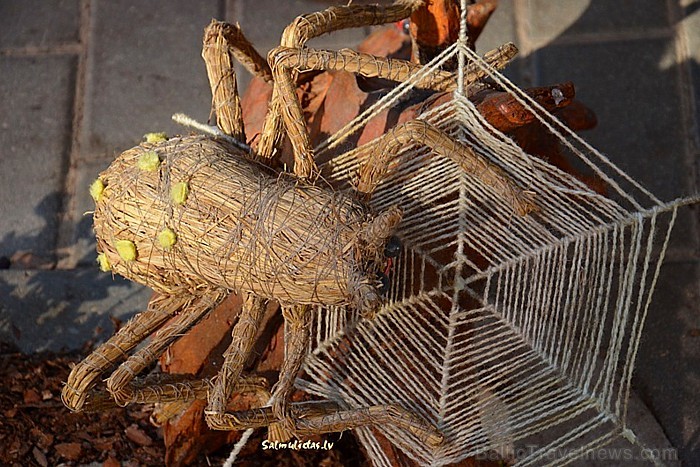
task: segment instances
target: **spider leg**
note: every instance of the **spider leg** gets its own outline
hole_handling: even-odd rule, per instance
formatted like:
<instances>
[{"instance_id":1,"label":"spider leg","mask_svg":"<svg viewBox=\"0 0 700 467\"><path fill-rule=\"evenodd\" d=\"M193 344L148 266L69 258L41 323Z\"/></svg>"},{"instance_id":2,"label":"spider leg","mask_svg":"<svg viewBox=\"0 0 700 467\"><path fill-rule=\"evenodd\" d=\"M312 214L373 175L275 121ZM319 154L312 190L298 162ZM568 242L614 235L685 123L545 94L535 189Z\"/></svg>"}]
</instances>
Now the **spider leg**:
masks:
<instances>
[{"instance_id":1,"label":"spider leg","mask_svg":"<svg viewBox=\"0 0 700 467\"><path fill-rule=\"evenodd\" d=\"M292 144L294 159L294 174L300 178L312 178L318 174L318 169L315 162L309 134L303 116L301 105L297 97L294 81L289 68L281 67L273 67L273 73L278 100L281 105L280 109L288 137ZM272 99L276 97L273 92ZM263 135L265 130L264 126Z\"/></svg>"},{"instance_id":2,"label":"spider leg","mask_svg":"<svg viewBox=\"0 0 700 467\"><path fill-rule=\"evenodd\" d=\"M360 168L358 176L357 191L362 198L369 198L386 174L391 159L404 147L412 143L420 143L428 146L435 152L456 162L464 171L473 175L493 189L502 197L513 206L514 210L521 215L525 215L537 209L530 192L523 191L505 171L467 146L456 141L446 134L425 121L417 119L405 123L394 128L378 139L377 143L367 148L370 153L365 162Z\"/></svg>"},{"instance_id":3,"label":"spider leg","mask_svg":"<svg viewBox=\"0 0 700 467\"><path fill-rule=\"evenodd\" d=\"M134 401L136 389L130 384L137 375L154 363L170 344L180 337L204 317L214 308L226 298L228 291L224 289L212 289L193 298L184 308L182 312L173 320L156 333L147 345L137 351L118 367L107 380L107 389L119 405L125 405Z\"/></svg>"},{"instance_id":4,"label":"spider leg","mask_svg":"<svg viewBox=\"0 0 700 467\"><path fill-rule=\"evenodd\" d=\"M222 35L225 42L225 53L229 53L253 75L260 78L271 84L273 79L271 70L265 58L259 53L245 36L239 26L213 20L212 22L205 30L205 44L206 42L207 31L211 28L218 34Z\"/></svg>"},{"instance_id":5,"label":"spider leg","mask_svg":"<svg viewBox=\"0 0 700 467\"><path fill-rule=\"evenodd\" d=\"M405 60L386 58L364 53L357 52L351 49L344 49L337 51L303 48L292 48L281 46L272 50L269 55L274 66L280 66L292 69L300 72L312 70L339 70L359 74L366 77L377 77L403 83L413 75L423 70L423 66ZM457 87L457 77L454 73L437 69L414 82L415 88L439 91L454 91ZM507 43L486 53L483 59L489 66L499 70L504 68L517 54L517 47L511 43ZM486 77L487 73L483 68L474 63L470 63L467 67L465 77L465 86L470 85Z\"/></svg>"},{"instance_id":6,"label":"spider leg","mask_svg":"<svg viewBox=\"0 0 700 467\"><path fill-rule=\"evenodd\" d=\"M154 297L150 302L147 309L136 315L113 336L106 342L101 345L82 361L73 368L62 391L62 400L67 407L74 411L81 411L87 399L89 390L95 385L100 376L117 362L127 357L128 353L132 350L148 336L165 324L169 319L185 306L190 299L190 296L168 295Z\"/></svg>"},{"instance_id":7,"label":"spider leg","mask_svg":"<svg viewBox=\"0 0 700 467\"><path fill-rule=\"evenodd\" d=\"M270 107L264 123L260 142L258 146L258 153L264 157L271 157L282 142L282 119L285 125L294 149L295 166L299 166L294 172L303 177L311 177L317 172L307 130L305 126L301 106L296 96L292 69L284 66L273 67L274 85ZM293 21L283 32L281 46L297 49L302 48L309 39L340 29L390 23L406 18L422 4L422 0L400 0L389 6L369 5L354 5L331 7L323 11L300 16Z\"/></svg>"},{"instance_id":8,"label":"spider leg","mask_svg":"<svg viewBox=\"0 0 700 467\"><path fill-rule=\"evenodd\" d=\"M121 402L117 402L110 392L102 390L92 391L82 410L94 412L126 405L131 403L146 404L160 403L166 405L165 414L159 417L164 420L170 417L166 413L175 414L179 412L195 399L206 400L208 393L213 386L212 380L206 378L202 379L187 375L162 373L134 379L129 383L130 398ZM255 393L262 405L270 398L267 381L264 377L247 375L241 377L235 384L234 391L238 393Z\"/></svg>"},{"instance_id":9,"label":"spider leg","mask_svg":"<svg viewBox=\"0 0 700 467\"><path fill-rule=\"evenodd\" d=\"M272 410L275 418L280 421L270 426L270 440L287 441L294 433L294 427L289 415L289 402L294 390L294 382L300 370L307 352L309 343L312 312L311 306L299 305L300 306L282 307L282 311L286 326L285 339L285 357L280 370L278 382L273 389L272 400Z\"/></svg>"},{"instance_id":10,"label":"spider leg","mask_svg":"<svg viewBox=\"0 0 700 467\"><path fill-rule=\"evenodd\" d=\"M275 420L272 421L271 437L278 440L289 439L294 433L294 426L290 418L289 409L289 400L294 389L294 381L302 365L308 346L311 321L311 310L309 306L284 306L283 313L287 327L285 335L285 358L281 368L278 382L274 388L272 398L273 402L270 410L274 413ZM240 429L241 424L225 412L225 402L231 394L224 389L213 388L206 414L207 422L213 429L230 430ZM239 341L239 346L234 349L230 346L225 359L231 361L231 371L225 376L220 372L217 383L223 384L226 379L237 377L236 369L242 366L248 351L245 346L241 347ZM258 305L254 302L250 307L258 306L264 309L264 304ZM259 413L259 409L253 409L252 413ZM254 316L262 312L253 311ZM234 327L234 335L238 332ZM247 329L240 332L249 332ZM246 337L241 340L246 342Z\"/></svg>"},{"instance_id":11,"label":"spider leg","mask_svg":"<svg viewBox=\"0 0 700 467\"><path fill-rule=\"evenodd\" d=\"M396 404L391 404L354 409L344 410L334 403L326 401L312 401L310 402L293 403L289 405L290 420L294 426L294 431L297 436L314 435L322 433L339 432L365 426L382 426L388 424L412 433L427 445L435 447L440 445L444 440L444 435L432 425L417 415ZM233 412L225 415L231 430L237 430L270 426L276 422L276 416L270 406L257 409Z\"/></svg>"},{"instance_id":12,"label":"spider leg","mask_svg":"<svg viewBox=\"0 0 700 467\"><path fill-rule=\"evenodd\" d=\"M397 404L390 404L349 410L332 409L322 414L296 417L296 430L298 434L312 434L332 432L340 432L358 427L371 425L381 427L388 424L412 433L429 446L438 447L444 440L444 435L431 424L427 422L422 418Z\"/></svg>"},{"instance_id":13,"label":"spider leg","mask_svg":"<svg viewBox=\"0 0 700 467\"><path fill-rule=\"evenodd\" d=\"M206 400L213 385L211 379L195 379L187 380L187 375L168 375L172 376L184 376L183 381L173 383L179 385L190 383L191 387L186 389L193 397L183 398L183 390L177 390L170 393L164 392L158 401L146 401L136 400L137 403L160 403L158 410L153 413L152 420L158 425L179 414L186 410L194 399L201 400ZM253 375L242 375L234 386L234 393L239 394L252 394L257 401L252 403L258 406L265 404L270 398L269 386L266 378ZM154 386L160 394L168 384L174 384L167 381L157 381Z\"/></svg>"},{"instance_id":14,"label":"spider leg","mask_svg":"<svg viewBox=\"0 0 700 467\"><path fill-rule=\"evenodd\" d=\"M255 49L243 34L238 26L214 20L205 28L203 42L202 54L206 67L212 93L212 109L217 118L217 124L222 131L242 142L246 143L241 104L237 88L234 60L239 62L254 75L259 77L268 82L272 82L272 72L266 61Z\"/></svg>"},{"instance_id":15,"label":"spider leg","mask_svg":"<svg viewBox=\"0 0 700 467\"><path fill-rule=\"evenodd\" d=\"M214 429L227 429L225 423L222 428L222 416L225 412L226 404L234 390L237 382L241 375L242 370L254 344L256 334L264 315L267 301L249 293L243 303L239 317L232 331L232 341L224 354L224 361L219 372L213 381L213 386L210 391L205 416L208 425Z\"/></svg>"}]
</instances>

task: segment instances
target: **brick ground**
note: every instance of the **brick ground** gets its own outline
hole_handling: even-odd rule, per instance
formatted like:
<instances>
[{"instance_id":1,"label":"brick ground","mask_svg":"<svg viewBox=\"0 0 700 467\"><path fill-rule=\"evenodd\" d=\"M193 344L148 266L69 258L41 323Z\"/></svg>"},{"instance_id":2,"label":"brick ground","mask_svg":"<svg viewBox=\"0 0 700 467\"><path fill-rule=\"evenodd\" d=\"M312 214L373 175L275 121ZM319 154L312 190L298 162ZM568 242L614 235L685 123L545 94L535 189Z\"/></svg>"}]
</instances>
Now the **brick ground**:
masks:
<instances>
[{"instance_id":1,"label":"brick ground","mask_svg":"<svg viewBox=\"0 0 700 467\"><path fill-rule=\"evenodd\" d=\"M39 1L3 0L0 4L0 222L0 257L13 259L11 270L0 270L0 339L13 342L25 351L80 347L85 339L106 337L112 328L107 316L124 317L145 304L149 291L98 273L92 264L95 256L89 219L82 214L92 207L85 187L116 153L132 145L151 130L179 131L170 121L170 115L179 110L205 121L208 114L209 91L198 49L202 27L214 16L238 22L263 52L275 45L283 28L295 15L322 7L319 1L229 0L161 0L149 2L90 0ZM584 137L663 200L698 191L700 63L700 2L689 0L557 0L503 0L479 45L485 50L510 39L518 44L523 54L507 73L522 85L536 85L568 80L576 82L579 97L598 113L599 126ZM700 364L700 262L697 209L686 209L681 213L647 324L633 385L687 465L700 465ZM357 43L367 30L336 33L320 43L336 49Z\"/></svg>"}]
</instances>

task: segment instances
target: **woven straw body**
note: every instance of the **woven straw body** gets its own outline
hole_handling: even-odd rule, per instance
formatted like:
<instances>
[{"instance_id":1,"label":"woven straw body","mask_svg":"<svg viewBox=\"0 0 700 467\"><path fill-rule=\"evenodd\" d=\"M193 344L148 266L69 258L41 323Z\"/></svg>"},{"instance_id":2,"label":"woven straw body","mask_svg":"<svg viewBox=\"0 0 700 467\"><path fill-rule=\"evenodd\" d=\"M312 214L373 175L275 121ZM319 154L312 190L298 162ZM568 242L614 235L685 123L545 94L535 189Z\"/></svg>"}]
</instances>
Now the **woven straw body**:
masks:
<instances>
[{"instance_id":1,"label":"woven straw body","mask_svg":"<svg viewBox=\"0 0 700 467\"><path fill-rule=\"evenodd\" d=\"M115 272L164 293L173 293L211 286L273 298L284 304L348 305L358 289L375 288L373 275L360 272L365 262L357 245L359 230L373 219L361 203L346 195L326 188L302 183L287 175L274 174L269 169L249 161L238 150L218 141L199 136L174 139L156 144L143 144L121 154L99 178L105 187L97 199L94 222L98 246Z\"/></svg>"}]
</instances>

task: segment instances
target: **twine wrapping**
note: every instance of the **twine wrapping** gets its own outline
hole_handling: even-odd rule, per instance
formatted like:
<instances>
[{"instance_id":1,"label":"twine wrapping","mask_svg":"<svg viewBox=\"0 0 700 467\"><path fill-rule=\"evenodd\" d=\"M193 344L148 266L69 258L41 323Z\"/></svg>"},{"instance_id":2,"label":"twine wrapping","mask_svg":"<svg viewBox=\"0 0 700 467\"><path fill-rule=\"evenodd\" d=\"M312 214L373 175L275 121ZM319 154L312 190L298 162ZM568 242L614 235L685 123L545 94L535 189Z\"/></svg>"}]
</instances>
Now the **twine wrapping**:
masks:
<instances>
[{"instance_id":1,"label":"twine wrapping","mask_svg":"<svg viewBox=\"0 0 700 467\"><path fill-rule=\"evenodd\" d=\"M366 239L363 233L371 228L375 219L360 202L342 193L319 186L301 183L290 176L276 175L263 166L247 160L233 146L197 135L156 144L145 143L121 154L99 178L105 187L95 208L94 221L98 247L115 272L166 294L190 292L207 285L273 298L284 304L335 305L353 305L365 311L378 306L380 298L376 291L378 284L374 271L378 261L376 243L383 239ZM154 150L161 162L156 170L139 169L138 159ZM135 252L126 256L116 248L128 242L134 245ZM187 197L176 196L185 186ZM376 222L384 222L380 214Z\"/></svg>"}]
</instances>

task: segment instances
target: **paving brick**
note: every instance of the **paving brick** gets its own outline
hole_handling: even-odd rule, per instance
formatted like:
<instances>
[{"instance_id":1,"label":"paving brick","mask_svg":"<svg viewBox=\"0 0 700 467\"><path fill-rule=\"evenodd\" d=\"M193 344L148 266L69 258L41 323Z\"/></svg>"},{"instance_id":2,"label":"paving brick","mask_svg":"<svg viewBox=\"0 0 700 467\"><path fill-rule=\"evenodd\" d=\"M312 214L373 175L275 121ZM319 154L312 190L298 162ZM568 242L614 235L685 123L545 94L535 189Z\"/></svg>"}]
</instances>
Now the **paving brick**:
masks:
<instances>
[{"instance_id":1,"label":"paving brick","mask_svg":"<svg viewBox=\"0 0 700 467\"><path fill-rule=\"evenodd\" d=\"M0 4L0 48L31 46L46 46L61 43L76 42L78 38L79 20L79 0L61 0L49 2L41 0L3 0Z\"/></svg>"},{"instance_id":2,"label":"paving brick","mask_svg":"<svg viewBox=\"0 0 700 467\"><path fill-rule=\"evenodd\" d=\"M595 44L545 47L536 53L540 69L539 81L542 85L570 80L576 84L578 98L594 110L598 117L598 128L583 134L584 138L604 153L616 164L662 200L670 200L687 193L685 186L684 137L679 97L677 93L675 70L660 70L659 61L670 45L665 39L614 42Z\"/></svg>"},{"instance_id":3,"label":"paving brick","mask_svg":"<svg viewBox=\"0 0 700 467\"><path fill-rule=\"evenodd\" d=\"M687 186L688 194L700 194L700 3L694 0L681 0L679 11L680 15L679 40L685 43L687 56L680 58L680 72L691 74L687 77L690 88L682 90L687 105L690 112L689 133L686 139L689 148L688 161ZM700 217L698 207L694 209L686 209L687 213L682 213L679 222L683 233L682 237L688 245L698 251L700 242Z\"/></svg>"},{"instance_id":4,"label":"paving brick","mask_svg":"<svg viewBox=\"0 0 700 467\"><path fill-rule=\"evenodd\" d=\"M669 250L668 255L675 260L682 261L700 257L700 233L698 229L698 220L700 217L700 206L695 205L684 207L678 211L677 217L669 244Z\"/></svg>"},{"instance_id":5,"label":"paving brick","mask_svg":"<svg viewBox=\"0 0 700 467\"><path fill-rule=\"evenodd\" d=\"M119 278L113 278L110 274L101 272L96 267L72 270L34 271L0 270L0 294L3 298L0 308L0 341L13 343L23 352L29 353L46 350L79 349L89 340L101 341L109 337L114 331L110 316L124 321L135 312L144 309L152 292L148 289Z\"/></svg>"},{"instance_id":6,"label":"paving brick","mask_svg":"<svg viewBox=\"0 0 700 467\"><path fill-rule=\"evenodd\" d=\"M663 465L670 467L679 467L681 463L677 462L677 453L645 404L635 392L631 392L628 403L627 416L627 427L632 430L642 446L632 444L622 436L612 437L610 444L594 449L581 458L565 464L574 467L622 467L626 465L643 466L648 464L641 462L645 457L644 447L652 448L658 450L659 457L663 457ZM555 426L526 438L521 459L533 446L542 446L551 441L554 436L563 437L581 427L575 422L570 420L562 422ZM578 443L573 443L569 446L551 451L546 459L548 465L564 464L563 459L565 455L578 447ZM588 433L579 433L582 439L590 440L609 435L612 424L603 424ZM626 462L615 462L615 459L626 459Z\"/></svg>"},{"instance_id":7,"label":"paving brick","mask_svg":"<svg viewBox=\"0 0 700 467\"><path fill-rule=\"evenodd\" d=\"M12 256L17 250L31 250L37 256L48 258L53 255L57 225L57 218L70 139L72 103L73 99L75 59L69 56L35 58L17 57L0 57L0 109L0 146L3 152L0 161L0 256Z\"/></svg>"},{"instance_id":8,"label":"paving brick","mask_svg":"<svg viewBox=\"0 0 700 467\"><path fill-rule=\"evenodd\" d=\"M200 57L203 29L213 17L218 16L219 2L214 0L194 2L184 0L174 1L159 0L144 4L123 0L117 1L96 1L92 3L92 29L88 59L89 63L81 154L83 158L113 158L116 152L132 147L149 131L165 131L172 134L189 132L171 121L172 113L183 112L197 119L206 121L209 114L210 94L204 64Z\"/></svg>"},{"instance_id":9,"label":"paving brick","mask_svg":"<svg viewBox=\"0 0 700 467\"><path fill-rule=\"evenodd\" d=\"M566 37L584 34L615 33L644 33L651 29L661 29L670 27L666 2L655 0L628 0L608 1L592 0L584 2L580 0L528 0L526 9L528 13L529 29L533 39L537 42L542 39L552 40L558 36Z\"/></svg>"},{"instance_id":10,"label":"paving brick","mask_svg":"<svg viewBox=\"0 0 700 467\"><path fill-rule=\"evenodd\" d=\"M500 46L508 42L512 42L522 50L522 44L520 44L516 33L516 16L513 0L505 0L499 2L496 10L491 16L487 25L481 35L476 42L476 51L481 55L488 51ZM523 74L522 71L523 66L527 66L527 63L521 63L524 59L522 51L511 64L503 71L507 78L517 84L522 85Z\"/></svg>"},{"instance_id":11,"label":"paving brick","mask_svg":"<svg viewBox=\"0 0 700 467\"><path fill-rule=\"evenodd\" d=\"M642 340L637 360L637 367L633 382L644 401L650 406L673 445L678 448L683 465L700 465L700 448L697 435L700 431L700 421L697 416L700 412L700 400L697 396L700 383L697 370L700 359L700 314L696 311L700 300L700 262L685 262L665 264L662 268L658 286L647 319L646 332Z\"/></svg>"}]
</instances>

